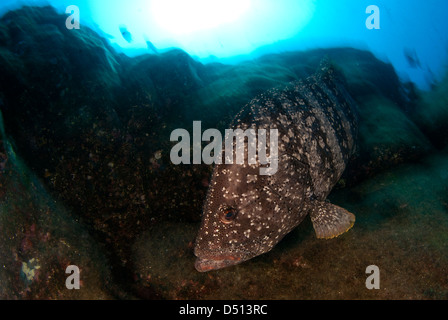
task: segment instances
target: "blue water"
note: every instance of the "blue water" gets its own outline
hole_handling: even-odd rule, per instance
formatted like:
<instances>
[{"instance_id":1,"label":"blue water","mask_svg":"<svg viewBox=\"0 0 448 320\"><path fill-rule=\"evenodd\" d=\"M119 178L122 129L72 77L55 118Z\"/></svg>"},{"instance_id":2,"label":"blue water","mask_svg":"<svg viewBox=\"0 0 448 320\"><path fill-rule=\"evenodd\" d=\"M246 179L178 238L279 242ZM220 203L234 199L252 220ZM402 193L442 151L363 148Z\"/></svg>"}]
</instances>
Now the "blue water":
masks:
<instances>
[{"instance_id":1,"label":"blue water","mask_svg":"<svg viewBox=\"0 0 448 320\"><path fill-rule=\"evenodd\" d=\"M148 40L158 51L174 47L182 49L203 62L214 61L234 62L258 56L265 53L342 46L349 46L372 51L378 58L392 63L403 80L411 80L424 89L435 80L439 80L444 74L447 61L448 36L447 1L437 0L418 1L350 0L333 1L329 0L229 0L225 1L197 0L186 1L178 0L131 0L125 1L89 0L3 0L0 6L0 14L26 4L38 5L51 4L60 12L65 12L68 5L79 6L81 25L87 25L104 34L115 48L131 56L154 52L148 46ZM366 13L366 8L374 4L379 10L379 29L368 29L365 24L371 13ZM124 27L131 37L129 42L119 29Z\"/></svg>"}]
</instances>

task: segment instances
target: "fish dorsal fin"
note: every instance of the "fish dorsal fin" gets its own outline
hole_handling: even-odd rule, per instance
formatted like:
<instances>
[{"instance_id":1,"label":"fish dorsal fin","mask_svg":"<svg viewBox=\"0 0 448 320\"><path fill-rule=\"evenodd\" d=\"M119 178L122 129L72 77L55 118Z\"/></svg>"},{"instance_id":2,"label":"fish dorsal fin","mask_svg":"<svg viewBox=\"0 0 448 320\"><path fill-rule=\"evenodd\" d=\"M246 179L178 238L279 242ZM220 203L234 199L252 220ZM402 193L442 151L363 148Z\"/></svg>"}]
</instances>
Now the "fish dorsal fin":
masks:
<instances>
[{"instance_id":1,"label":"fish dorsal fin","mask_svg":"<svg viewBox=\"0 0 448 320\"><path fill-rule=\"evenodd\" d=\"M316 201L310 214L311 220L316 233L317 238L330 239L336 237L345 232L349 230L354 224L355 220L355 216L351 213L343 208L324 201Z\"/></svg>"}]
</instances>

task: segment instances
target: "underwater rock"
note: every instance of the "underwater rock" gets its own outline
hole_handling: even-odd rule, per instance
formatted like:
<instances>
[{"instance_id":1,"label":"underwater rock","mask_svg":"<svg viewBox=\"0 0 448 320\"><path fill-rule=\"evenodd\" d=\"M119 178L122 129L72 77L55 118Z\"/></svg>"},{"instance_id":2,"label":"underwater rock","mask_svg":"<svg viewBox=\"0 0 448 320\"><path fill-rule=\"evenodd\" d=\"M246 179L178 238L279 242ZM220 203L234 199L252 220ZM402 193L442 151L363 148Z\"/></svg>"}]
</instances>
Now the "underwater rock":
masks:
<instances>
[{"instance_id":1,"label":"underwater rock","mask_svg":"<svg viewBox=\"0 0 448 320\"><path fill-rule=\"evenodd\" d=\"M418 102L412 117L413 120L428 138L438 149L442 149L448 145L448 70L444 77L440 82L435 84L431 91L423 92L420 93Z\"/></svg>"},{"instance_id":2,"label":"underwater rock","mask_svg":"<svg viewBox=\"0 0 448 320\"><path fill-rule=\"evenodd\" d=\"M92 122L99 119L106 119L110 131L117 121L113 107L113 88L121 84L117 71L119 67L116 55L112 54L106 42L89 29L69 30L65 27L65 19L63 15L59 15L50 7L39 8L26 7L7 13L0 20L0 25L7 30L6 46L0 49L0 59L3 63L0 78L0 91L3 95L2 111L5 119L6 130L16 143L17 151L38 174L44 170L43 166L55 167L64 153L61 145L68 145L84 131L92 126Z\"/></svg>"},{"instance_id":3,"label":"underwater rock","mask_svg":"<svg viewBox=\"0 0 448 320\"><path fill-rule=\"evenodd\" d=\"M194 235L197 229L197 223L183 223L167 221L150 228L138 236L132 247L132 253L133 269L135 281L134 290L141 295L151 289L159 294L159 298L170 299L180 299L194 296L199 297L206 289L197 283L200 278L199 273L193 268L194 262L193 247Z\"/></svg>"},{"instance_id":4,"label":"underwater rock","mask_svg":"<svg viewBox=\"0 0 448 320\"><path fill-rule=\"evenodd\" d=\"M383 96L371 96L360 104L360 129L356 155L348 165L347 169L340 182L340 186L353 185L367 178L400 164L417 160L425 154L432 151L433 147L430 140L422 132L417 124L412 121L401 108L390 100Z\"/></svg>"},{"instance_id":5,"label":"underwater rock","mask_svg":"<svg viewBox=\"0 0 448 320\"><path fill-rule=\"evenodd\" d=\"M178 117L182 117L184 113L189 111L184 104L186 97L195 92L209 83L211 77L206 66L192 59L189 55L179 49L174 49L159 55L144 55L136 58L130 62L123 75L126 80L126 90L122 91L128 99L135 97L140 94L144 93L147 98L147 103L151 103L157 106L159 115L168 119L173 118L173 112Z\"/></svg>"},{"instance_id":6,"label":"underwater rock","mask_svg":"<svg viewBox=\"0 0 448 320\"><path fill-rule=\"evenodd\" d=\"M1 258L0 279L0 299L109 299L113 297L112 290L114 284L110 282L110 272L104 263L105 257L94 240L83 226L59 203L53 200L37 177L30 171L15 153L3 130L2 118L0 112L0 163L1 167L0 176L0 254ZM80 271L79 279L80 289L68 289L65 282L69 276L66 272L66 268L71 265L76 265Z\"/></svg>"}]
</instances>

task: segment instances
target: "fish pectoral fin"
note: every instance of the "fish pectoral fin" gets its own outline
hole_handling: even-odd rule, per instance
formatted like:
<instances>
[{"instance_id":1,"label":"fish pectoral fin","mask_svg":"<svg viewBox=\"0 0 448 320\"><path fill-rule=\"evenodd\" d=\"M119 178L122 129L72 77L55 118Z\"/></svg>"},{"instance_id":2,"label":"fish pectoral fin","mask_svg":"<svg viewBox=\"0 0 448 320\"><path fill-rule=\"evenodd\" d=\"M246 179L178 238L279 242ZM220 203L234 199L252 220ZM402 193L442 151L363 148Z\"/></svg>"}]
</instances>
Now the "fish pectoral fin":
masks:
<instances>
[{"instance_id":1,"label":"fish pectoral fin","mask_svg":"<svg viewBox=\"0 0 448 320\"><path fill-rule=\"evenodd\" d=\"M328 202L320 201L316 201L316 204L313 208L310 214L311 220L316 233L317 238L330 239L336 237L349 230L354 224L355 220L355 216L351 213L343 208L332 204Z\"/></svg>"}]
</instances>

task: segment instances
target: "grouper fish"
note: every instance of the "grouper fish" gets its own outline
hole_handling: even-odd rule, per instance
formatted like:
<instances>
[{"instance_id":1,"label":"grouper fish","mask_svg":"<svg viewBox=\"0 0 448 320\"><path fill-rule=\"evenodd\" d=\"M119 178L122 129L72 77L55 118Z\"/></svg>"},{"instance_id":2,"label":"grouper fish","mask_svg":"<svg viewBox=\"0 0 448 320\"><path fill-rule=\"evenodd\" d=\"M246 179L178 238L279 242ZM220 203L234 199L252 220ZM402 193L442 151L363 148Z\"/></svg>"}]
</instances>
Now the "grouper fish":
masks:
<instances>
[{"instance_id":1,"label":"grouper fish","mask_svg":"<svg viewBox=\"0 0 448 320\"><path fill-rule=\"evenodd\" d=\"M354 225L355 216L345 209L330 203L326 198L343 173L355 147L357 132L357 106L345 87L345 81L341 73L327 61L323 61L315 74L303 80L293 82L282 88L274 88L256 97L241 110L233 121L232 128L278 130L278 171L271 175L261 175L259 169L261 162L249 165L246 155L244 164L216 164L213 171L206 199L204 204L201 225L195 243L194 253L197 258L194 266L198 271L203 272L222 268L237 264L269 251L287 234L299 224L309 214L317 237L327 239L335 237L347 231Z\"/></svg>"}]
</instances>

